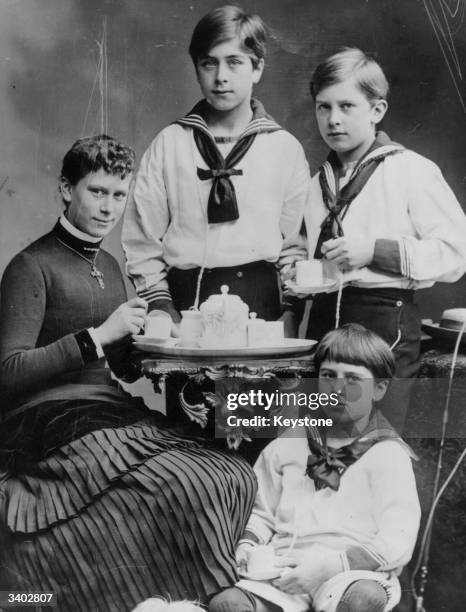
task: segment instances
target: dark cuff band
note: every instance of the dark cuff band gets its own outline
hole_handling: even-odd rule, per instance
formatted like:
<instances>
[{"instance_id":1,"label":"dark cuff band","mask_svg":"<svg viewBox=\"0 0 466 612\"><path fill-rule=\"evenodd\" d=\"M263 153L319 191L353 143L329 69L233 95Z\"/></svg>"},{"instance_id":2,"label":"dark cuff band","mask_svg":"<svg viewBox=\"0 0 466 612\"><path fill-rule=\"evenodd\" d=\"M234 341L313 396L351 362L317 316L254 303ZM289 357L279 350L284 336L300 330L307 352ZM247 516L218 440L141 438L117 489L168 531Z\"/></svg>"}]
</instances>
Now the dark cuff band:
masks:
<instances>
[{"instance_id":1,"label":"dark cuff band","mask_svg":"<svg viewBox=\"0 0 466 612\"><path fill-rule=\"evenodd\" d=\"M83 330L74 334L76 340L79 346L84 363L88 363L94 361L98 359L97 350L91 336L87 330Z\"/></svg>"},{"instance_id":2,"label":"dark cuff band","mask_svg":"<svg viewBox=\"0 0 466 612\"><path fill-rule=\"evenodd\" d=\"M377 239L375 242L374 254L372 262L370 266L384 272L400 275L402 274L401 265L400 247L398 240L382 239Z\"/></svg>"},{"instance_id":3,"label":"dark cuff band","mask_svg":"<svg viewBox=\"0 0 466 612\"><path fill-rule=\"evenodd\" d=\"M377 559L367 551L361 547L355 546L349 548L346 552L348 561L349 569L352 570L362 570L377 571L380 567L380 560Z\"/></svg>"},{"instance_id":4,"label":"dark cuff band","mask_svg":"<svg viewBox=\"0 0 466 612\"><path fill-rule=\"evenodd\" d=\"M148 303L148 312L152 312L154 310L160 310L165 312L169 314L174 322L177 323L181 321L180 315L175 308L171 299L159 298L152 301Z\"/></svg>"},{"instance_id":5,"label":"dark cuff band","mask_svg":"<svg viewBox=\"0 0 466 612\"><path fill-rule=\"evenodd\" d=\"M240 541L244 541L246 540L252 542L259 543L259 539L253 532L246 530L243 535Z\"/></svg>"}]
</instances>

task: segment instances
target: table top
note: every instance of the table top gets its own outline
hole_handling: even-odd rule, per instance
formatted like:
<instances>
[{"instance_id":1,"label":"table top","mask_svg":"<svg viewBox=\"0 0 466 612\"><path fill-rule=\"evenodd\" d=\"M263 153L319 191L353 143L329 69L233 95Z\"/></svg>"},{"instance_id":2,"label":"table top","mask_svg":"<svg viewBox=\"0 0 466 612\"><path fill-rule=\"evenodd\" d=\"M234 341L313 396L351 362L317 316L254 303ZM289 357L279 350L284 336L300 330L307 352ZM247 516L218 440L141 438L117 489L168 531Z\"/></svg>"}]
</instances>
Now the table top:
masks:
<instances>
[{"instance_id":1,"label":"table top","mask_svg":"<svg viewBox=\"0 0 466 612\"><path fill-rule=\"evenodd\" d=\"M205 357L201 358L191 357L176 358L136 351L133 358L145 376L162 375L178 372L190 374L207 369L223 369L230 375L234 375L235 371L263 372L267 371L278 372L314 372L313 355L293 355L274 358L254 357L229 359L214 357ZM453 354L452 349L434 341L430 340L422 343L422 350L420 362L420 377L434 377L445 376L451 366ZM466 353L460 352L457 357L455 371L455 377L466 378Z\"/></svg>"},{"instance_id":2,"label":"table top","mask_svg":"<svg viewBox=\"0 0 466 612\"><path fill-rule=\"evenodd\" d=\"M225 359L217 358L171 358L156 356L148 356L147 353L139 353L137 359L144 375L172 373L175 372L193 373L205 369L228 369L230 372L246 370L253 372L269 371L278 372L307 371L312 372L314 368L312 355L283 357L277 358L238 358L226 361Z\"/></svg>"}]
</instances>

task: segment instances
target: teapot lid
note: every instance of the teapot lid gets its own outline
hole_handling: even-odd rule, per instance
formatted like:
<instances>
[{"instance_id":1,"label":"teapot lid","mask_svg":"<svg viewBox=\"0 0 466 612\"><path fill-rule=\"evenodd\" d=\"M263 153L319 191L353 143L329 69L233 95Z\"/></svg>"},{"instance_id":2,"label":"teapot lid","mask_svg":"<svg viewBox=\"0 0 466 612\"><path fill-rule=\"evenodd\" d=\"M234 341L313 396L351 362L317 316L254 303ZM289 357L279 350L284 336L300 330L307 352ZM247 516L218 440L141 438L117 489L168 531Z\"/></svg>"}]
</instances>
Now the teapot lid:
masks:
<instances>
[{"instance_id":1,"label":"teapot lid","mask_svg":"<svg viewBox=\"0 0 466 612\"><path fill-rule=\"evenodd\" d=\"M220 287L221 294L214 294L210 295L206 301L201 304L200 309L207 307L233 306L240 307L244 306L244 307L248 308L241 298L237 295L233 295L229 294L229 286L225 284Z\"/></svg>"}]
</instances>

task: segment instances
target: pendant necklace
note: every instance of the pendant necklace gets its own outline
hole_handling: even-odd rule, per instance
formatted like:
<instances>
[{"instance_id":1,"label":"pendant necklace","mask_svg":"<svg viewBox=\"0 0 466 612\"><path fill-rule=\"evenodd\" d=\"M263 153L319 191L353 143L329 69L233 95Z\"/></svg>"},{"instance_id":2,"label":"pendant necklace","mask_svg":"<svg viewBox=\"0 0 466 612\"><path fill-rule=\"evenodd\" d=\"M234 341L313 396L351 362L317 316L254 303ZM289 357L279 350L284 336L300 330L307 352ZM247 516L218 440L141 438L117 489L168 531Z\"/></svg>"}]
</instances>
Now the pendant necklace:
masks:
<instances>
[{"instance_id":1,"label":"pendant necklace","mask_svg":"<svg viewBox=\"0 0 466 612\"><path fill-rule=\"evenodd\" d=\"M55 238L64 246L70 250L90 264L91 268L90 275L96 279L101 289L105 288L103 277L103 273L96 267L95 263L98 253L97 252L93 260L86 257L80 253L80 252L68 245L57 237Z\"/></svg>"}]
</instances>

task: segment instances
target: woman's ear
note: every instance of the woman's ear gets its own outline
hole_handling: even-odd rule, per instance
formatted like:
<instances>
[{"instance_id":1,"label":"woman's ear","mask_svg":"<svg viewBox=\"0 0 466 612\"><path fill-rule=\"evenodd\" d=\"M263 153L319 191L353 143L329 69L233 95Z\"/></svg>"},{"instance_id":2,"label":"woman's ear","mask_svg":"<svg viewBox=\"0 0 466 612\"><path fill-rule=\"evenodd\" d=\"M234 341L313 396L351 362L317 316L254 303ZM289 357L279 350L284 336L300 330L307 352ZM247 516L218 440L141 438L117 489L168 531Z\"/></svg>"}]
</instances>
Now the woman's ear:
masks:
<instances>
[{"instance_id":1,"label":"woman's ear","mask_svg":"<svg viewBox=\"0 0 466 612\"><path fill-rule=\"evenodd\" d=\"M373 399L377 402L381 400L384 396L388 388L390 381L391 380L385 379L379 379L375 381L374 390L374 395Z\"/></svg>"},{"instance_id":2,"label":"woman's ear","mask_svg":"<svg viewBox=\"0 0 466 612\"><path fill-rule=\"evenodd\" d=\"M380 99L373 103L372 110L372 118L375 125L382 121L388 109L388 102L384 99Z\"/></svg>"},{"instance_id":3,"label":"woman's ear","mask_svg":"<svg viewBox=\"0 0 466 612\"><path fill-rule=\"evenodd\" d=\"M65 204L69 204L71 201L72 186L69 180L63 177L61 177L59 186L59 190L63 200Z\"/></svg>"}]
</instances>

